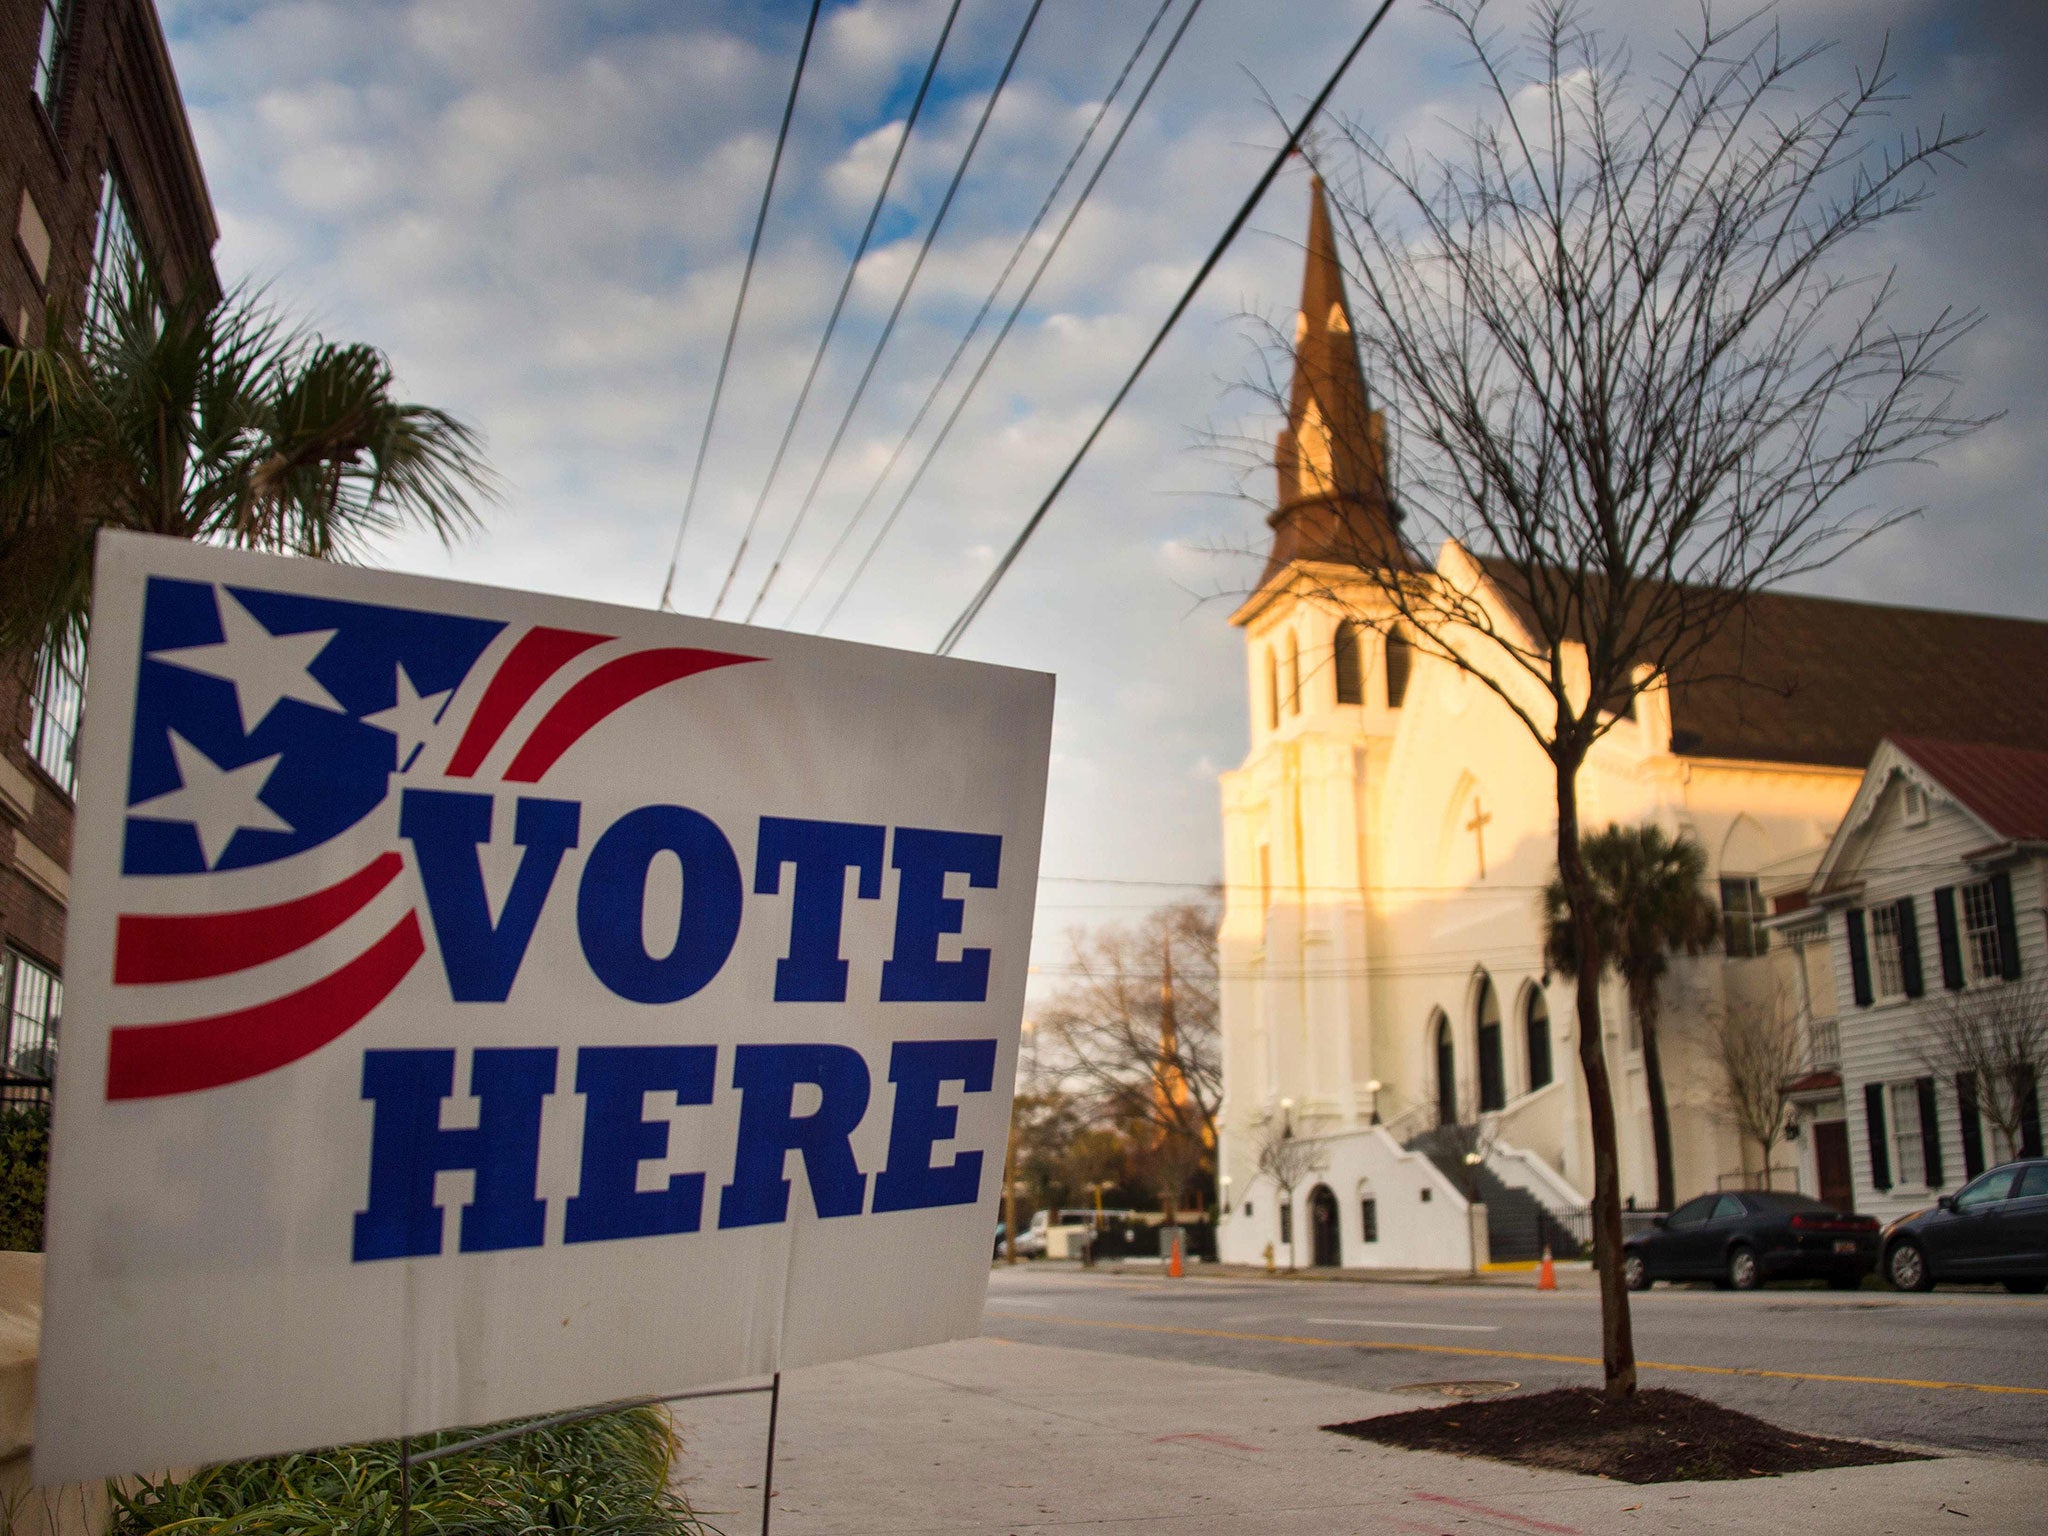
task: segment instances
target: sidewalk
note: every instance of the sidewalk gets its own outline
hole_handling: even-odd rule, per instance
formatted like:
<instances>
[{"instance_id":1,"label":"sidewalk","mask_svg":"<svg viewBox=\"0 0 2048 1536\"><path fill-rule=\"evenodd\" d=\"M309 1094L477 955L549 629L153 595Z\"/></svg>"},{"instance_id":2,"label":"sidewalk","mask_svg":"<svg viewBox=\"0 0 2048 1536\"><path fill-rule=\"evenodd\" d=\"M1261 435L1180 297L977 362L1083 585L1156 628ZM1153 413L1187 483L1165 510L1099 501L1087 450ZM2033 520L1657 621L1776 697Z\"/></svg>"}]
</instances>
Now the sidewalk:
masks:
<instances>
[{"instance_id":1,"label":"sidewalk","mask_svg":"<svg viewBox=\"0 0 2048 1536\"><path fill-rule=\"evenodd\" d=\"M1421 1406L1432 1401L1234 1370L980 1339L785 1375L773 1529L777 1536L908 1536L912 1533L1023 1533L1085 1528L1089 1536L1200 1536L1514 1532L1526 1536L1720 1532L1919 1536L1929 1528L2001 1531L2036 1529L2048 1490L2048 1466L1963 1455L1887 1466L1733 1482L1642 1487L1477 1460L1383 1448L1321 1431L1320 1425ZM750 1536L758 1527L765 1403L746 1399L681 1405L682 1483L702 1514L728 1536Z\"/></svg>"},{"instance_id":2,"label":"sidewalk","mask_svg":"<svg viewBox=\"0 0 2048 1536\"><path fill-rule=\"evenodd\" d=\"M1270 1276L1262 1265L1199 1263L1186 1267L1186 1278L1275 1279L1312 1283L1478 1285L1536 1287L1539 1269L1533 1262L1490 1266L1478 1272L1410 1269L1279 1269ZM1553 1267L1559 1288L1597 1290L1598 1281L1588 1260L1558 1261ZM1092 1272L1159 1276L1162 1266L1157 1262L1100 1262ZM1031 1262L1034 1266L1066 1272L1085 1273L1080 1263L1040 1260Z\"/></svg>"}]
</instances>

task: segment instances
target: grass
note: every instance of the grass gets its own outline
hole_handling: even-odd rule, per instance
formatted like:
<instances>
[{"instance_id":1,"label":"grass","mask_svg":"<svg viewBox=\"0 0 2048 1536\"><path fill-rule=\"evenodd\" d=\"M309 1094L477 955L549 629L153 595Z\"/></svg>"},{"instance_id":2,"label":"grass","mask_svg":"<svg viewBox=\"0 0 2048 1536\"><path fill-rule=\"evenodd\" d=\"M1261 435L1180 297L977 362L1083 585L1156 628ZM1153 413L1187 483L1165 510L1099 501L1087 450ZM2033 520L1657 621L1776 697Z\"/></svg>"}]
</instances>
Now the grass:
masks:
<instances>
[{"instance_id":1,"label":"grass","mask_svg":"<svg viewBox=\"0 0 2048 1536\"><path fill-rule=\"evenodd\" d=\"M676 1445L669 1416L659 1409L639 1408L546 1429L411 1468L411 1531L417 1536L531 1536L558 1532L597 1536L697 1536L709 1532L669 1484ZM398 1443L386 1442L230 1464L114 1492L109 1536L175 1532L180 1536L389 1536L402 1530ZM414 1455L472 1436L465 1429L414 1440Z\"/></svg>"}]
</instances>

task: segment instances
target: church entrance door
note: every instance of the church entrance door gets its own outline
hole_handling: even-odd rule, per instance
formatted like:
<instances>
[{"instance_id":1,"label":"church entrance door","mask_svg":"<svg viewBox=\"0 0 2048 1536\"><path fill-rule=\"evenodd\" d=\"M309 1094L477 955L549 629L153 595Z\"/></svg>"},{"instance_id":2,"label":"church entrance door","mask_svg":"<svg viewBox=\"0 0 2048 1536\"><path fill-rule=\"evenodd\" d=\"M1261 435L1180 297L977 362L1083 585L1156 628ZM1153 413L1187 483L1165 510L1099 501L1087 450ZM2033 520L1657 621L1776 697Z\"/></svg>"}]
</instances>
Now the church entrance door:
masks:
<instances>
[{"instance_id":1,"label":"church entrance door","mask_svg":"<svg viewBox=\"0 0 2048 1536\"><path fill-rule=\"evenodd\" d=\"M1341 1262L1338 1204L1333 1192L1326 1185L1317 1185L1308 1199L1312 1232L1313 1264L1317 1267L1338 1267Z\"/></svg>"}]
</instances>

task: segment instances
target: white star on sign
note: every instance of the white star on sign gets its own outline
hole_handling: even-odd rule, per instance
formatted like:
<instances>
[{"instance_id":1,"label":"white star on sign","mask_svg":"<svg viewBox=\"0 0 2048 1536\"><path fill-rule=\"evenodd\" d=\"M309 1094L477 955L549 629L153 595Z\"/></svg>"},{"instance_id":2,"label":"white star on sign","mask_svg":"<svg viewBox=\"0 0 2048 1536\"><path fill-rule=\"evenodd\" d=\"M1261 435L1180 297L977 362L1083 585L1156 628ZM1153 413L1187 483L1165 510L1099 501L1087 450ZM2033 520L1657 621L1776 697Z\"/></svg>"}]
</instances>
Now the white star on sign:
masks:
<instances>
[{"instance_id":1,"label":"white star on sign","mask_svg":"<svg viewBox=\"0 0 2048 1536\"><path fill-rule=\"evenodd\" d=\"M397 738L397 767L403 773L419 749L432 734L440 711L452 693L452 689L424 696L417 692L405 667L396 666L396 702L391 708L361 716L362 722L392 734Z\"/></svg>"},{"instance_id":2,"label":"white star on sign","mask_svg":"<svg viewBox=\"0 0 2048 1536\"><path fill-rule=\"evenodd\" d=\"M168 733L182 786L130 808L130 815L192 824L199 838L207 868L213 868L237 832L244 828L288 832L295 829L259 798L281 754L232 769L223 769L174 730Z\"/></svg>"},{"instance_id":3,"label":"white star on sign","mask_svg":"<svg viewBox=\"0 0 2048 1536\"><path fill-rule=\"evenodd\" d=\"M345 712L339 701L306 670L337 632L332 629L274 636L237 600L217 605L224 636L223 641L154 652L154 659L230 681L235 687L244 735L256 729L280 700L290 697L322 709Z\"/></svg>"}]
</instances>

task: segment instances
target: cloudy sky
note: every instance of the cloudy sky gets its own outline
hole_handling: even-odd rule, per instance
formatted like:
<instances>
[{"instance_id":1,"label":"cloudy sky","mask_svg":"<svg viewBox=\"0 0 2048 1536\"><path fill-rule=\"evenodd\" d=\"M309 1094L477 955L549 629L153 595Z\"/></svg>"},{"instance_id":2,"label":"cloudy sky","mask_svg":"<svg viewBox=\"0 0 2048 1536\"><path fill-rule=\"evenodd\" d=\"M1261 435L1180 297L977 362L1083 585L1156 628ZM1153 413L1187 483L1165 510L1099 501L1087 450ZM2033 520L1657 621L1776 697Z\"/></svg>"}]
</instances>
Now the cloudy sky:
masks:
<instances>
[{"instance_id":1,"label":"cloudy sky","mask_svg":"<svg viewBox=\"0 0 2048 1536\"><path fill-rule=\"evenodd\" d=\"M508 492L484 533L453 550L402 542L386 552L394 567L645 606L658 599L807 7L798 0L159 0L222 224L221 273L259 283L331 335L385 347L409 396L453 409L481 428ZM1265 509L1240 495L1233 466L1199 445L1207 429L1269 434L1277 424L1237 385L1252 369L1250 315L1292 318L1307 188L1298 170L1282 179L959 651L1059 675L1039 948L1072 924L1125 917L1220 873L1216 776L1246 749L1244 668L1226 597L1255 577ZM1293 111L1314 92L1373 7L1366 0L1208 0L955 433L827 632L903 648L931 648L1063 465L1282 137L1267 100ZM1901 127L1940 119L1984 130L1933 206L1865 256L1899 265L1908 313L1980 307L1990 320L1956 357L1967 409L2006 417L1941 462L1878 489L1926 514L1811 584L1838 595L2048 617L2048 520L2041 504L2048 215L2048 9L2030 0L1785 0L1778 19L1793 40L1840 42L1812 73L1815 89L1842 84L1889 39ZM698 502L683 542L676 607L707 612L727 574L949 0L829 0L818 31ZM761 615L797 627L815 629L930 436L925 430L837 564L820 569L1149 19L1158 0L1046 0L926 267ZM1031 0L964 0L932 94L789 458L733 587L742 613L760 589ZM1388 140L1420 139L1469 114L1473 83L1443 22L1400 0L1336 99L1338 112ZM1590 13L1649 57L1697 10L1690 0L1597 0ZM1176 0L1142 73L1188 0Z\"/></svg>"}]
</instances>

